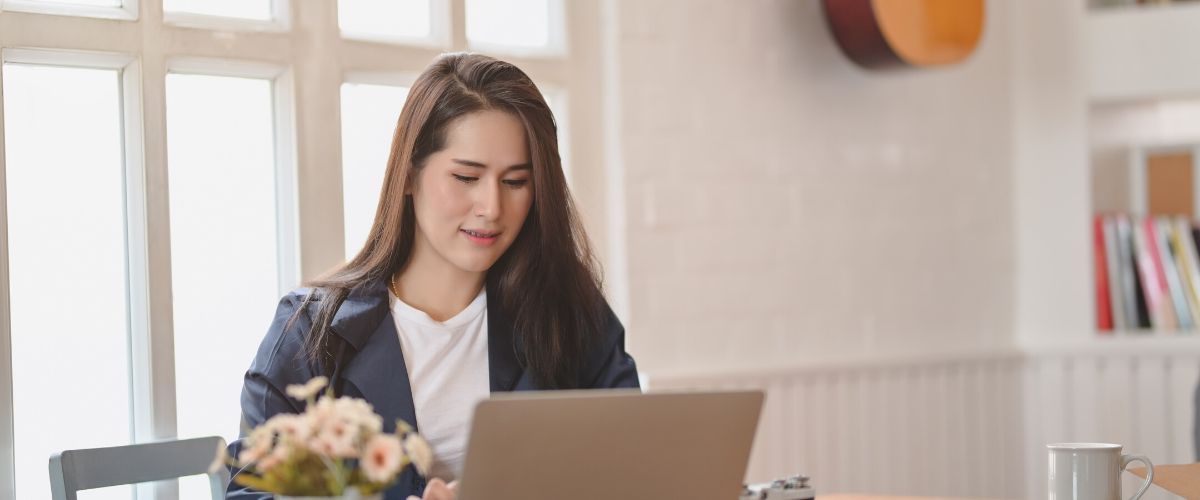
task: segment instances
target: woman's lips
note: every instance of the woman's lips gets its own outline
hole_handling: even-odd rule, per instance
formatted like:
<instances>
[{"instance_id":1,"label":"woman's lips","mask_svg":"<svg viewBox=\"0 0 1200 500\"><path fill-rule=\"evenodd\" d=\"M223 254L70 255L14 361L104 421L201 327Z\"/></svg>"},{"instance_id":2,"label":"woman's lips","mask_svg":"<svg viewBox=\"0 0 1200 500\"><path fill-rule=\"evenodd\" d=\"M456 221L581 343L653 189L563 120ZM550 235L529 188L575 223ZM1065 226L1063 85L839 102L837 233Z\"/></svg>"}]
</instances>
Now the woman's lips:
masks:
<instances>
[{"instance_id":1,"label":"woman's lips","mask_svg":"<svg viewBox=\"0 0 1200 500\"><path fill-rule=\"evenodd\" d=\"M493 232L476 230L460 229L460 232L464 234L471 242L481 246L488 246L496 242L498 238L499 232Z\"/></svg>"}]
</instances>

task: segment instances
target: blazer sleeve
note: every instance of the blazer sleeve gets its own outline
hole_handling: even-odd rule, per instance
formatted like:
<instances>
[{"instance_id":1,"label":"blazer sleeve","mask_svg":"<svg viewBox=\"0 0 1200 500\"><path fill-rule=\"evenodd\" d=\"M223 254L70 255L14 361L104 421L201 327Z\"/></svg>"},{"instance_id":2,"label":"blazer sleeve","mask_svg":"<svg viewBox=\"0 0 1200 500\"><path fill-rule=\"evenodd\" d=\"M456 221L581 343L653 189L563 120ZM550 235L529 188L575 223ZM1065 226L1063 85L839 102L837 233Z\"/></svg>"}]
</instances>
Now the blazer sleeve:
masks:
<instances>
[{"instance_id":1,"label":"blazer sleeve","mask_svg":"<svg viewBox=\"0 0 1200 500\"><path fill-rule=\"evenodd\" d=\"M589 357L583 388L640 388L638 373L634 359L625 351L625 329L609 305L605 301L603 335L598 349Z\"/></svg>"},{"instance_id":2,"label":"blazer sleeve","mask_svg":"<svg viewBox=\"0 0 1200 500\"><path fill-rule=\"evenodd\" d=\"M244 384L241 396L242 425L239 439L229 445L228 451L231 457L236 457L249 430L260 425L273 416L280 413L300 413L303 409L300 402L289 398L285 392L287 385L302 384L317 374L316 370L304 359L302 351L304 336L311 328L311 321L307 314L301 314L292 319L305 297L305 292L295 291L282 298L269 329L244 377ZM230 467L231 481L227 487L226 498L232 500L263 500L273 498L271 494L245 488L232 480L242 470Z\"/></svg>"}]
</instances>

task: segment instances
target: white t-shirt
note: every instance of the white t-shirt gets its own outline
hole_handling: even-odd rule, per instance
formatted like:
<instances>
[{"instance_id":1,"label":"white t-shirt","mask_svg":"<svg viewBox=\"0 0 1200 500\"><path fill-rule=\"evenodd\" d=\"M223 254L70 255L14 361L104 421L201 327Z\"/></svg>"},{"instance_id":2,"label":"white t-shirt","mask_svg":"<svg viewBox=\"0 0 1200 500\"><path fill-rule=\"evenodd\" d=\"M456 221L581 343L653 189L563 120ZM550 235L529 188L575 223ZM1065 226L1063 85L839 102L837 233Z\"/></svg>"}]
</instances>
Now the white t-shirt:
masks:
<instances>
[{"instance_id":1,"label":"white t-shirt","mask_svg":"<svg viewBox=\"0 0 1200 500\"><path fill-rule=\"evenodd\" d=\"M488 352L486 290L481 290L477 297L461 312L444 322L437 322L425 313L401 301L391 294L392 305L391 309L398 333L409 378L420 433L431 445L434 455L430 476L451 480L461 475L472 411L476 403L490 396L490 382Z\"/></svg>"}]
</instances>

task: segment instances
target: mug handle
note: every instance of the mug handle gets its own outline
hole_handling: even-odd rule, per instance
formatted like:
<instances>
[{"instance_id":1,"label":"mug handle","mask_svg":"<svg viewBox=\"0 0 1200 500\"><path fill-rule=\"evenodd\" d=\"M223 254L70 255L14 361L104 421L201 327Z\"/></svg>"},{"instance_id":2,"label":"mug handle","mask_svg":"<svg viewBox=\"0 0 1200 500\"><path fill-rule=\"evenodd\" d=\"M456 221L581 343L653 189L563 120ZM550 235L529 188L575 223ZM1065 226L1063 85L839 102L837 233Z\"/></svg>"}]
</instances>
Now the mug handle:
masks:
<instances>
[{"instance_id":1,"label":"mug handle","mask_svg":"<svg viewBox=\"0 0 1200 500\"><path fill-rule=\"evenodd\" d=\"M1126 454L1121 456L1121 469L1123 472L1129 464L1136 461L1144 464L1147 468L1147 473L1145 481L1137 492L1130 500L1138 500L1147 490L1152 483L1154 475L1154 470L1153 465L1149 459L1144 456L1138 455L1130 455Z\"/></svg>"}]
</instances>

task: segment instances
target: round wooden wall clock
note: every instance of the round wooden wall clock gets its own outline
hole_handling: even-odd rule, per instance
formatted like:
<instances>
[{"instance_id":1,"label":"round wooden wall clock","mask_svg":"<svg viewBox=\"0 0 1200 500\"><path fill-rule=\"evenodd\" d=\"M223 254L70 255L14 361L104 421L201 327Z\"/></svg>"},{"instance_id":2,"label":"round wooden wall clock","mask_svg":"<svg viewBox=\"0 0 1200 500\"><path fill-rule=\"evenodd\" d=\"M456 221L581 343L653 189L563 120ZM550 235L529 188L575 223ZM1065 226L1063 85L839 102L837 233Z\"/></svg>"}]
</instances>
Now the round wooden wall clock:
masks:
<instances>
[{"instance_id":1,"label":"round wooden wall clock","mask_svg":"<svg viewBox=\"0 0 1200 500\"><path fill-rule=\"evenodd\" d=\"M963 61L975 50L981 36L984 23L984 0L822 0L823 9L831 30L839 46L848 57L861 66L872 69L907 68L947 65Z\"/></svg>"}]
</instances>

